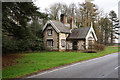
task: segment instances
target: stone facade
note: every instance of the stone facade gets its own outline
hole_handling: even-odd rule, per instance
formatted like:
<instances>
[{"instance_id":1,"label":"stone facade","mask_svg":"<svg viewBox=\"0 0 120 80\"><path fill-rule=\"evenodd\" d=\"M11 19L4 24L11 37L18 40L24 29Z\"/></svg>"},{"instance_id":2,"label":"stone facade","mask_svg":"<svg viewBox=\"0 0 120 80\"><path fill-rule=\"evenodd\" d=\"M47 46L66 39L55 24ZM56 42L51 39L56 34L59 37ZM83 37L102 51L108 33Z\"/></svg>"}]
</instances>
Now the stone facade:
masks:
<instances>
[{"instance_id":1,"label":"stone facade","mask_svg":"<svg viewBox=\"0 0 120 80\"><path fill-rule=\"evenodd\" d=\"M44 32L43 34L44 38L43 37L45 49L48 50L58 50L58 35L55 30L54 30L52 26L47 26L47 27ZM51 47L52 46L47 46L47 40L50 40L48 39L53 39L53 46ZM52 34L53 35L49 36L47 31L49 30L47 29L52 29Z\"/></svg>"},{"instance_id":2,"label":"stone facade","mask_svg":"<svg viewBox=\"0 0 120 80\"><path fill-rule=\"evenodd\" d=\"M65 51L67 46L66 47L67 43L66 38L67 38L69 34L61 33L59 33L59 51ZM64 46L62 46L62 39L64 42Z\"/></svg>"},{"instance_id":3,"label":"stone facade","mask_svg":"<svg viewBox=\"0 0 120 80\"><path fill-rule=\"evenodd\" d=\"M79 40L77 46L78 46L78 50L85 50L84 43L85 45L85 41L83 40Z\"/></svg>"},{"instance_id":4,"label":"stone facade","mask_svg":"<svg viewBox=\"0 0 120 80\"><path fill-rule=\"evenodd\" d=\"M78 29L69 29L61 23L57 21L50 21L48 22L47 22L45 26L43 28L43 34L44 44L45 50L56 51L67 51L80 50L78 51L88 49L89 47L90 40L94 41L92 42L97 41L97 38L94 31L93 27L84 28ZM72 38L69 37L72 35Z\"/></svg>"},{"instance_id":5,"label":"stone facade","mask_svg":"<svg viewBox=\"0 0 120 80\"><path fill-rule=\"evenodd\" d=\"M67 51L65 50L70 51L74 50L73 49L73 41L71 40L67 40L67 37L70 35L66 33L58 33L54 30L52 26L47 26L47 27L44 32L43 34L44 36L44 45L46 50L61 51ZM88 49L89 41L89 37L91 37L94 42L95 40L95 39L91 31L86 38L86 40L76 40L77 42L77 50L83 50ZM51 47L47 46L47 42L46 44L47 40L50 40L48 39L53 39L53 46ZM52 29L52 35L50 36L48 36L48 31L47 33L48 29ZM64 42L64 46L62 46L62 39Z\"/></svg>"},{"instance_id":6,"label":"stone facade","mask_svg":"<svg viewBox=\"0 0 120 80\"><path fill-rule=\"evenodd\" d=\"M73 42L71 41L67 41L67 49L68 51L72 51L73 49Z\"/></svg>"}]
</instances>

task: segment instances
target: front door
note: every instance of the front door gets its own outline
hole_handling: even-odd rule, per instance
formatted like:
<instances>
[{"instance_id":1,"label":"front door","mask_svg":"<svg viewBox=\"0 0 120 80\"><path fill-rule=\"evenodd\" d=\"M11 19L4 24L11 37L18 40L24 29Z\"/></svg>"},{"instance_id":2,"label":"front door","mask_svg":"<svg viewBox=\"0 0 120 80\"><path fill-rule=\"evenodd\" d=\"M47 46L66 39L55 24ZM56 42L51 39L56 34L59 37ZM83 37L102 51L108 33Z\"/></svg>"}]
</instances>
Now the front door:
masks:
<instances>
[{"instance_id":1,"label":"front door","mask_svg":"<svg viewBox=\"0 0 120 80\"><path fill-rule=\"evenodd\" d=\"M77 42L75 42L77 41L73 42L73 50L77 50Z\"/></svg>"}]
</instances>

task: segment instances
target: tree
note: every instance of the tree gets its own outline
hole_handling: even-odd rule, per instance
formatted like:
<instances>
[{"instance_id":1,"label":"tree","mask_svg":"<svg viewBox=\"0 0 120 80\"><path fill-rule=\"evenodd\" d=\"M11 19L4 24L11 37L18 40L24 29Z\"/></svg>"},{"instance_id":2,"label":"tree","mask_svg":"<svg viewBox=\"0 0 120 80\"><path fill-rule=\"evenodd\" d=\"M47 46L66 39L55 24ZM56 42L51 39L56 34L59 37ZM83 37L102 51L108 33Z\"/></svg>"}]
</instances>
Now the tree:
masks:
<instances>
[{"instance_id":1,"label":"tree","mask_svg":"<svg viewBox=\"0 0 120 80\"><path fill-rule=\"evenodd\" d=\"M59 15L60 7L61 9L60 3L56 3L54 4L50 7L51 8L46 9L46 11L50 16L51 18L55 20L59 20Z\"/></svg>"},{"instance_id":2,"label":"tree","mask_svg":"<svg viewBox=\"0 0 120 80\"><path fill-rule=\"evenodd\" d=\"M42 28L46 22L49 18L48 19L48 14L42 13L36 13L34 16L33 14L32 21L29 25L29 26L34 34L34 35L38 37L42 37L42 33L40 32L42 32Z\"/></svg>"},{"instance_id":3,"label":"tree","mask_svg":"<svg viewBox=\"0 0 120 80\"><path fill-rule=\"evenodd\" d=\"M93 24L93 27L95 27L94 24L96 20L96 18L99 13L97 12L98 8L97 10L96 5L90 2L84 2L86 3L79 4L80 13L82 14L80 14L81 18L80 16L81 25L84 26L90 26L92 21Z\"/></svg>"},{"instance_id":4,"label":"tree","mask_svg":"<svg viewBox=\"0 0 120 80\"><path fill-rule=\"evenodd\" d=\"M3 13L2 18L3 16L2 21L2 37L3 43L2 41L3 47L2 45L3 53L6 52L6 53L23 51L34 49L34 50L37 49L41 50L42 48L42 38L39 38L33 35L31 31L27 25L29 24L27 24L31 19L32 21L32 17L37 13L41 14L39 13L41 12L36 11L39 9L31 2L13 2L15 3L5 2L7 3L2 3L2 15Z\"/></svg>"},{"instance_id":5,"label":"tree","mask_svg":"<svg viewBox=\"0 0 120 80\"><path fill-rule=\"evenodd\" d=\"M2 24L3 32L5 32L13 35L14 37L22 39L25 34L21 34L22 31L24 33L27 28L26 25L27 27L27 22L28 22L30 21L32 16L36 13L37 13L37 9L39 9L35 6L34 5L33 3L19 2L9 3L10 2L6 3L3 3L2 9L3 11L3 16L2 14L3 19L2 22L3 20Z\"/></svg>"},{"instance_id":6,"label":"tree","mask_svg":"<svg viewBox=\"0 0 120 80\"><path fill-rule=\"evenodd\" d=\"M104 41L102 42L106 45L109 45L109 41L110 33L111 22L107 16L104 18L102 18L101 23L101 31L103 39L102 38L100 39Z\"/></svg>"},{"instance_id":7,"label":"tree","mask_svg":"<svg viewBox=\"0 0 120 80\"><path fill-rule=\"evenodd\" d=\"M117 15L114 11L110 11L109 16L110 16L111 24L111 29L110 33L111 39L111 45L113 45L114 39L117 38L116 33L118 35L119 34L118 31L119 26L118 28L119 23L118 25L119 21L117 17Z\"/></svg>"},{"instance_id":8,"label":"tree","mask_svg":"<svg viewBox=\"0 0 120 80\"><path fill-rule=\"evenodd\" d=\"M68 18L68 23L70 23L70 17L73 17L74 24L77 24L77 15L76 17L77 10L77 6L73 3L71 3L68 8L67 14Z\"/></svg>"},{"instance_id":9,"label":"tree","mask_svg":"<svg viewBox=\"0 0 120 80\"><path fill-rule=\"evenodd\" d=\"M104 32L103 26L104 28L103 24L104 22L104 18L99 18L101 19L98 19L97 25L99 30L98 31L96 34L98 39L98 41L96 41L100 44L103 44L104 42L104 34L103 36Z\"/></svg>"},{"instance_id":10,"label":"tree","mask_svg":"<svg viewBox=\"0 0 120 80\"><path fill-rule=\"evenodd\" d=\"M59 20L60 18L60 14L64 14L69 15L68 8L69 7L65 4L61 3L56 3L51 6L50 7L50 8L45 9L46 11L50 16L50 18L52 18L54 20Z\"/></svg>"}]
</instances>

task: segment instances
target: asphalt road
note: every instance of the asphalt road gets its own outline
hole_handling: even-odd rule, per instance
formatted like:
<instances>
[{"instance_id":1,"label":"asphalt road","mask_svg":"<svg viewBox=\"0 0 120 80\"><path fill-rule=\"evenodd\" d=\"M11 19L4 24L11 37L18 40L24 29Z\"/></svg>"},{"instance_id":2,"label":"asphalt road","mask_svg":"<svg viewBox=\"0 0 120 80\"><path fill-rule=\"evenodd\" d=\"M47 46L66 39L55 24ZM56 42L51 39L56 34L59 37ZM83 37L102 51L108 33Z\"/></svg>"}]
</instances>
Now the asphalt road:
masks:
<instances>
[{"instance_id":1,"label":"asphalt road","mask_svg":"<svg viewBox=\"0 0 120 80\"><path fill-rule=\"evenodd\" d=\"M33 75L26 78L118 78L118 67L119 69L118 62L118 53L112 53L114 54L107 55L103 57L92 59L90 60L77 63L76 63L62 67L57 68L55 69L42 72L35 75Z\"/></svg>"}]
</instances>

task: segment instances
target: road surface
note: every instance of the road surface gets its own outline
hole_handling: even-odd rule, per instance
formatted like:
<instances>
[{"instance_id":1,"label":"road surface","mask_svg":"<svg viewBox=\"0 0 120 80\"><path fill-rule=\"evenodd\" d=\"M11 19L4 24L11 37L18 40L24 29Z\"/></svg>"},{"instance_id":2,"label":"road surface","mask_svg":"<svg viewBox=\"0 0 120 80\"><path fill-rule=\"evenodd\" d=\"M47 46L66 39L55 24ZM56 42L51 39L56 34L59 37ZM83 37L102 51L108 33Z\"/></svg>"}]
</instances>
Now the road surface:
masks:
<instances>
[{"instance_id":1,"label":"road surface","mask_svg":"<svg viewBox=\"0 0 120 80\"><path fill-rule=\"evenodd\" d=\"M62 67L57 68L55 69L42 72L39 73L31 76L26 77L29 78L118 78L118 67L119 69L118 62L118 53L112 53L114 54L110 54L103 57L93 59L86 61L84 61L76 63Z\"/></svg>"}]
</instances>

